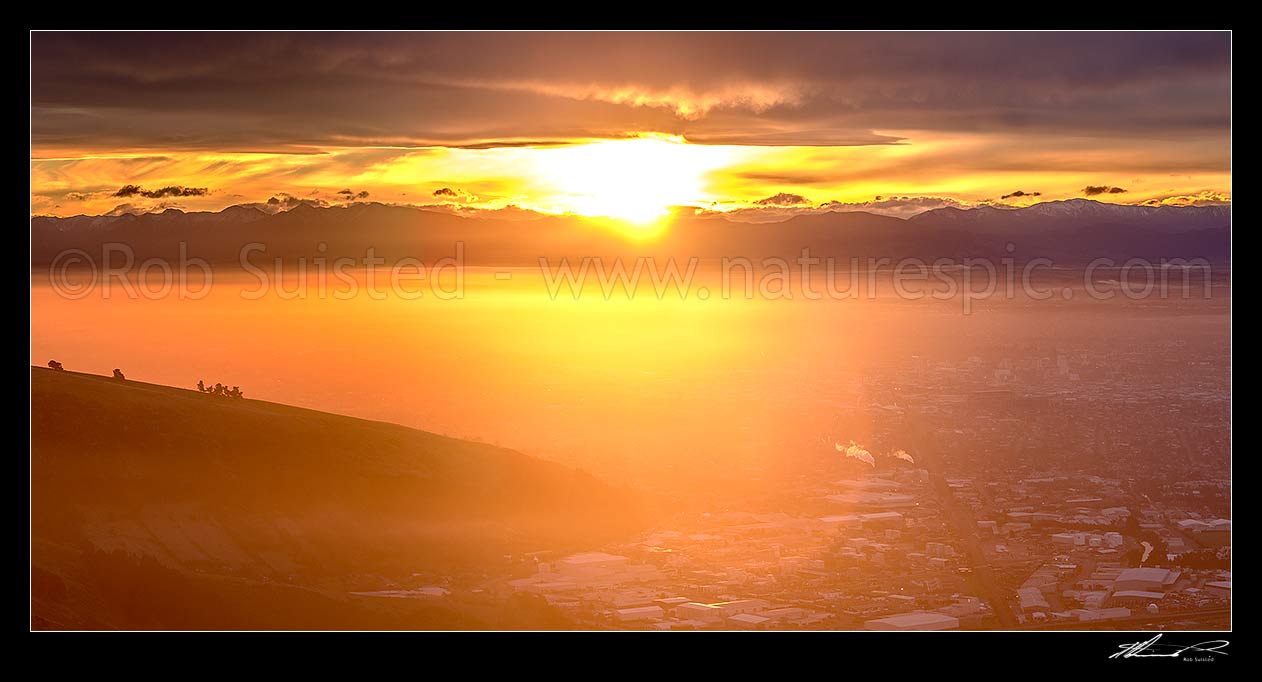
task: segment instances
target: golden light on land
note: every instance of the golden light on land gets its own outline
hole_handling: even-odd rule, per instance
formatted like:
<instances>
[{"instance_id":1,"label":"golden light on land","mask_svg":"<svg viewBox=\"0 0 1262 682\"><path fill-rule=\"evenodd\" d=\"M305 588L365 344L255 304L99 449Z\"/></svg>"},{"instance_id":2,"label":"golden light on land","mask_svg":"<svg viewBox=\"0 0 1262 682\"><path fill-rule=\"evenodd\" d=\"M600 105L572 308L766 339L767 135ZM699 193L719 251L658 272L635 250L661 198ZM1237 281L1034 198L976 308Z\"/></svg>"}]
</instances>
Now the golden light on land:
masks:
<instances>
[{"instance_id":1,"label":"golden light on land","mask_svg":"<svg viewBox=\"0 0 1262 682\"><path fill-rule=\"evenodd\" d=\"M646 225L668 214L672 206L705 204L710 198L705 186L706 175L731 161L731 152L723 147L691 145L676 137L642 137L633 139L605 141L539 150L534 160L534 180L550 190L548 196L542 197L537 208L544 211L619 219L633 224Z\"/></svg>"}]
</instances>

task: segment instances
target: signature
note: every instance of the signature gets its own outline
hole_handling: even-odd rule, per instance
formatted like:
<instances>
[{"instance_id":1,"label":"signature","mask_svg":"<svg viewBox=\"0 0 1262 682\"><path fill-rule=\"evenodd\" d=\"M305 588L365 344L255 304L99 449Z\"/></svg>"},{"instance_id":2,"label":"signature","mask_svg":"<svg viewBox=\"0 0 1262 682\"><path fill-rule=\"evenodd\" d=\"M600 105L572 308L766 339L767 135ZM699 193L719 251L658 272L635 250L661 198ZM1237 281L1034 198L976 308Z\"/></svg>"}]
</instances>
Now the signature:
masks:
<instances>
[{"instance_id":1,"label":"signature","mask_svg":"<svg viewBox=\"0 0 1262 682\"><path fill-rule=\"evenodd\" d=\"M1162 634L1158 634L1146 641L1119 645L1119 650L1111 655L1109 659L1124 658L1183 658L1185 654L1209 654L1211 658L1215 654L1228 655L1223 649L1230 643L1226 640L1211 640L1190 645L1159 644Z\"/></svg>"}]
</instances>

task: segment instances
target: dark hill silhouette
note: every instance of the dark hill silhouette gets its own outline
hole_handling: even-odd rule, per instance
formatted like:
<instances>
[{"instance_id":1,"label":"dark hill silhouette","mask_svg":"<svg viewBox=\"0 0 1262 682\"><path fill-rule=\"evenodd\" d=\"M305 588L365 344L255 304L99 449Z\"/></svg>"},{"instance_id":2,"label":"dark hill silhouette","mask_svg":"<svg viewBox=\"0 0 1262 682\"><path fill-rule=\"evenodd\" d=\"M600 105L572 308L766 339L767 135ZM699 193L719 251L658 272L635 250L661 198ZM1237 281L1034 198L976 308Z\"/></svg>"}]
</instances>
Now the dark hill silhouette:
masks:
<instances>
[{"instance_id":1,"label":"dark hill silhouette","mask_svg":"<svg viewBox=\"0 0 1262 682\"><path fill-rule=\"evenodd\" d=\"M770 256L795 257L806 247L816 256L905 258L1014 257L1021 261L1045 256L1069 263L1084 263L1095 258L1206 258L1221 264L1230 260L1230 206L1150 207L1077 200L1043 202L1026 208L935 209L906 220L862 212L830 212L798 215L777 223L742 223L720 215L678 215L661 238L639 241L573 217L536 215L533 220L507 220L490 213L467 217L424 208L367 203L321 208L304 205L271 216L253 207L234 206L217 213L185 213L172 209L160 213L111 217L32 218L32 264L46 267L63 249L80 248L96 257L106 242L129 244L138 262L152 256L178 260L181 241L188 254L216 263L237 264L243 245L263 243L268 250L252 255L253 264L270 264L273 259L363 257L368 247L389 263L408 256L429 262L454 255L456 241L464 244L466 263L513 262L535 265L537 258L632 255L764 258ZM1016 243L1015 254L1004 249L1009 242Z\"/></svg>"},{"instance_id":2,"label":"dark hill silhouette","mask_svg":"<svg viewBox=\"0 0 1262 682\"><path fill-rule=\"evenodd\" d=\"M32 566L61 580L77 597L67 600L36 601L36 615L50 626L146 627L107 608L90 581L86 561L104 561L129 574L156 573L177 581L205 575L231 576L259 590L258 581L336 593L363 588L365 576L399 576L418 571L462 571L501 567L507 554L544 548L579 549L635 529L638 509L630 495L581 472L506 449L444 437L404 427L253 400L220 400L189 390L32 367ZM365 614L329 604L331 627L364 623ZM102 558L101 552L131 553L134 559ZM196 584L225 599L224 587ZM232 627L249 627L249 608ZM276 599L304 599L285 592Z\"/></svg>"}]
</instances>

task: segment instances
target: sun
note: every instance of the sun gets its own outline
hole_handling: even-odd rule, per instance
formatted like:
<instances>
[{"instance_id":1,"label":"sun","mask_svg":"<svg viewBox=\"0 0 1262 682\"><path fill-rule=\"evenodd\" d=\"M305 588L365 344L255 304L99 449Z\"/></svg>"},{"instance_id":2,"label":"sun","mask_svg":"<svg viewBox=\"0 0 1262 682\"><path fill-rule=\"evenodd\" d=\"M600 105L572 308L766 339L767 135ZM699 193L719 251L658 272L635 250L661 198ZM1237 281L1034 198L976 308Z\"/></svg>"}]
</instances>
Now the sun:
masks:
<instances>
[{"instance_id":1,"label":"sun","mask_svg":"<svg viewBox=\"0 0 1262 682\"><path fill-rule=\"evenodd\" d=\"M647 136L630 139L594 142L540 150L535 160L534 181L548 190L548 195L539 198L542 210L616 219L639 225L649 224L667 215L673 206L704 205L710 200L705 187L706 175L729 162L730 152L722 147L689 144L681 137Z\"/></svg>"}]
</instances>

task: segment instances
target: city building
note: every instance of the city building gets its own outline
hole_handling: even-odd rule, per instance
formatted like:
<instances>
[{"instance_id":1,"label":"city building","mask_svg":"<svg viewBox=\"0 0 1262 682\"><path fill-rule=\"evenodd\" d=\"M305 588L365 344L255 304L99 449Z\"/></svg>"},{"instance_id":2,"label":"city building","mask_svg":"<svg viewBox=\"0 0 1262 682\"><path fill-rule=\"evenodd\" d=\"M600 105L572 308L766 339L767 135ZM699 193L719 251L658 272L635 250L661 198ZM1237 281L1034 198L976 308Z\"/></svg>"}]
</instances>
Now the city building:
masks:
<instances>
[{"instance_id":1,"label":"city building","mask_svg":"<svg viewBox=\"0 0 1262 682\"><path fill-rule=\"evenodd\" d=\"M884 617L865 621L864 626L866 630L877 631L927 631L950 630L959 628L959 619L955 617L933 612L912 612Z\"/></svg>"},{"instance_id":2,"label":"city building","mask_svg":"<svg viewBox=\"0 0 1262 682\"><path fill-rule=\"evenodd\" d=\"M713 605L694 602L682 604L675 607L676 616L682 620L694 620L709 624L718 623L723 620L723 613L721 609Z\"/></svg>"},{"instance_id":3,"label":"city building","mask_svg":"<svg viewBox=\"0 0 1262 682\"><path fill-rule=\"evenodd\" d=\"M557 572L565 575L585 577L617 570L629 563L628 557L596 552L589 552L571 555L558 560L555 567Z\"/></svg>"},{"instance_id":4,"label":"city building","mask_svg":"<svg viewBox=\"0 0 1262 682\"><path fill-rule=\"evenodd\" d=\"M661 606L650 606L620 609L615 611L615 618L620 622L625 622L651 620L658 620L664 617L665 613Z\"/></svg>"},{"instance_id":5,"label":"city building","mask_svg":"<svg viewBox=\"0 0 1262 682\"><path fill-rule=\"evenodd\" d=\"M1211 594L1225 597L1230 600L1231 598L1231 580L1219 581L1207 582L1204 589Z\"/></svg>"},{"instance_id":6,"label":"city building","mask_svg":"<svg viewBox=\"0 0 1262 682\"><path fill-rule=\"evenodd\" d=\"M1159 602L1166 597L1166 593L1140 590L1124 590L1115 592L1109 597L1108 602L1111 606L1137 608L1145 608L1150 605Z\"/></svg>"},{"instance_id":7,"label":"city building","mask_svg":"<svg viewBox=\"0 0 1262 682\"><path fill-rule=\"evenodd\" d=\"M738 629L761 630L766 629L767 624L773 621L769 618L749 613L741 613L728 618L727 622L730 627Z\"/></svg>"},{"instance_id":8,"label":"city building","mask_svg":"<svg viewBox=\"0 0 1262 682\"><path fill-rule=\"evenodd\" d=\"M1150 567L1124 569L1117 577L1113 585L1114 592L1123 591L1144 591L1163 592L1171 589L1180 576L1179 572L1162 568Z\"/></svg>"}]
</instances>

